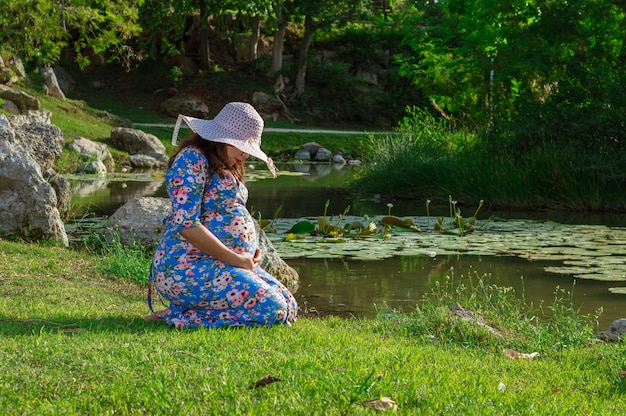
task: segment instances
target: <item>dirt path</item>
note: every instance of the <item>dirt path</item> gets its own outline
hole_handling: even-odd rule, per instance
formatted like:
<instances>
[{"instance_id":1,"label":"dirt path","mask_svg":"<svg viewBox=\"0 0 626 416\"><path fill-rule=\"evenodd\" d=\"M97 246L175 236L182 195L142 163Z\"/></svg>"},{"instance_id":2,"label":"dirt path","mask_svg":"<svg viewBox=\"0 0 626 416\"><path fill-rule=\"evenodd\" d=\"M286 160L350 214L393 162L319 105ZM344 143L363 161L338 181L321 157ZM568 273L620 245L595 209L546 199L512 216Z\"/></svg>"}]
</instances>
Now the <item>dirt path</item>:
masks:
<instances>
[{"instance_id":1,"label":"dirt path","mask_svg":"<svg viewBox=\"0 0 626 416\"><path fill-rule=\"evenodd\" d=\"M389 134L389 132L382 131L372 132L366 131L344 130L311 129L276 128L268 127L263 129L266 132L282 132L286 133L290 132L295 133L327 134L343 134L347 135L370 134ZM166 127L174 128L174 124L162 123L133 123L134 126L141 127ZM182 128L186 128L186 126L181 126Z\"/></svg>"}]
</instances>

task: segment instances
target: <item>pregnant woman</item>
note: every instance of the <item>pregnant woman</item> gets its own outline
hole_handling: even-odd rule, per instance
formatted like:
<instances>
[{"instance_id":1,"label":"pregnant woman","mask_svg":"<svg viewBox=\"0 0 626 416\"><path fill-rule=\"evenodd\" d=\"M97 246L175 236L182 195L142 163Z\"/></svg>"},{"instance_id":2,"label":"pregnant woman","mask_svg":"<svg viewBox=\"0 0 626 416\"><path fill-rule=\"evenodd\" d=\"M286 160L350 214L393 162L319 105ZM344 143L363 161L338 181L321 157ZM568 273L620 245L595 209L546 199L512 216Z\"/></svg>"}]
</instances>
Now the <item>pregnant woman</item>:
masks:
<instances>
[{"instance_id":1,"label":"pregnant woman","mask_svg":"<svg viewBox=\"0 0 626 416\"><path fill-rule=\"evenodd\" d=\"M206 120L180 115L173 133L173 144L176 144L181 122L185 122L194 134L182 142L177 152L170 158L165 181L172 208L170 215L164 221L164 232L152 259L148 301L152 314L147 316L147 320L162 319L168 324L177 327L267 326L280 323L289 324L295 321L298 307L293 296L284 285L260 267L261 254L257 246L257 237L253 220L245 205L249 193L244 183L245 161L251 155L265 162L275 177L277 173L272 161L260 148L263 120L253 107L246 103L234 102L226 105L214 119ZM153 312L151 295L152 283L169 304L168 308L158 312Z\"/></svg>"}]
</instances>

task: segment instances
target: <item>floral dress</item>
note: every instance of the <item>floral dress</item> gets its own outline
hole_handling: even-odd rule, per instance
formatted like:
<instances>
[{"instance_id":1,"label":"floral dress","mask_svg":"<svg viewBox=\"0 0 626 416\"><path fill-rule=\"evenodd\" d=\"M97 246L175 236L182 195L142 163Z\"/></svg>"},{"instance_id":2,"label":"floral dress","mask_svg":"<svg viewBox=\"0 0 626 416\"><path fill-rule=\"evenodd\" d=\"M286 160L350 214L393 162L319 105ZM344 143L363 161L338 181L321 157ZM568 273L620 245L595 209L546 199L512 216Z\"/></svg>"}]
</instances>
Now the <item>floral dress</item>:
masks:
<instances>
[{"instance_id":1,"label":"floral dress","mask_svg":"<svg viewBox=\"0 0 626 416\"><path fill-rule=\"evenodd\" d=\"M178 327L209 327L270 325L295 321L298 307L294 297L284 285L260 267L250 270L235 267L224 263L202 252L185 240L178 231L203 224L227 246L240 253L247 251L254 254L258 242L254 222L245 206L248 194L247 188L226 171L224 179L216 174L208 178L208 161L199 149L188 146L178 154L166 175L166 189L172 203L172 213L164 219L164 234L153 256L150 278L159 293L170 302L169 311L163 318L168 324Z\"/></svg>"}]
</instances>

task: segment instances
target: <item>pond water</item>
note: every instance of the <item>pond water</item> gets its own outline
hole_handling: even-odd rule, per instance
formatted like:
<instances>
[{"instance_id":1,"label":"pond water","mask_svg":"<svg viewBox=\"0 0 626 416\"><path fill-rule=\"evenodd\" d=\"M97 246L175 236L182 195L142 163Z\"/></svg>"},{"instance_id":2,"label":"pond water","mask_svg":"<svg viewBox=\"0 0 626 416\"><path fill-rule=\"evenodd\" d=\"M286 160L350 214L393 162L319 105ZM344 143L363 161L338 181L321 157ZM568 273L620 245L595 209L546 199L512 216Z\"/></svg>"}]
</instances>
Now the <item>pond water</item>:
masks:
<instances>
[{"instance_id":1,"label":"pond water","mask_svg":"<svg viewBox=\"0 0 626 416\"><path fill-rule=\"evenodd\" d=\"M605 330L614 319L626 317L626 294L611 293L611 288L626 286L624 281L604 281L574 278L573 274L547 272L546 268L561 266L565 261L540 259L531 261L520 256L506 255L487 255L476 252L460 254L443 250L453 254L421 255L398 255L376 260L359 260L344 256L324 258L305 258L287 255L286 260L300 274L300 284L296 295L301 305L311 313L364 317L374 316L377 310L386 306L407 311L412 310L424 294L439 285L467 281L469 276L487 276L489 282L501 286L511 287L530 304L548 311L556 296L563 298L571 295L574 304L584 314L593 314L600 308L604 309L599 320L599 330ZM395 216L425 216L425 207L406 202L356 198L345 190L345 186L355 173L352 168L327 165L279 165L282 173L277 179L268 178L266 171L249 169L250 175L247 184L251 194L248 203L250 211L267 219L279 218L294 219L309 217L312 221L325 214L336 218L344 212L349 205L349 215L362 217L391 214ZM103 178L88 176L69 177L73 192L73 215L78 218L85 215L108 216L131 198L139 196L166 196L162 172L147 172L122 175L113 175ZM493 215L510 219L534 219L554 221L563 224L582 224L601 225L620 230L626 225L626 217L615 215L574 215L513 212L497 213L482 210L478 216L479 222ZM471 216L478 204L462 208L464 216ZM431 206L430 215L449 216L446 205L440 214ZM554 295L559 287L567 292ZM438 251L436 241L432 250Z\"/></svg>"}]
</instances>

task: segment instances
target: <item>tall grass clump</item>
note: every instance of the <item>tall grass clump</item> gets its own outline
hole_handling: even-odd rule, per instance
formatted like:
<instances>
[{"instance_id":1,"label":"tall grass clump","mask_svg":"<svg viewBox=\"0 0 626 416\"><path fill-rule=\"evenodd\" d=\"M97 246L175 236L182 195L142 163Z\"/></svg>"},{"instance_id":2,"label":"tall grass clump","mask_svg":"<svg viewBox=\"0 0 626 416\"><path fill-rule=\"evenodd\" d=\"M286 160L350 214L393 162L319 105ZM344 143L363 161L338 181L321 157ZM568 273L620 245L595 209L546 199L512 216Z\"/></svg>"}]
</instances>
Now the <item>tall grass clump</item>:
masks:
<instances>
[{"instance_id":1,"label":"tall grass clump","mask_svg":"<svg viewBox=\"0 0 626 416\"><path fill-rule=\"evenodd\" d=\"M447 344L453 344L467 347L496 348L511 348L522 351L542 351L565 348L573 345L583 346L594 338L594 327L597 323L598 316L582 316L574 306L572 292L557 287L554 293L554 299L551 305L535 305L527 304L523 295L518 295L513 288L499 286L490 282L492 276L473 273L457 276L452 268L444 283L436 282L433 288L424 295L414 310L408 313L399 313L395 311L381 311L379 318L385 323L378 328L384 332L390 331L410 337L426 338Z\"/></svg>"},{"instance_id":2,"label":"tall grass clump","mask_svg":"<svg viewBox=\"0 0 626 416\"><path fill-rule=\"evenodd\" d=\"M415 107L407 109L408 114L399 124L395 133L375 139L363 170L354 183L358 189L366 192L389 193L400 198L415 198L419 196L440 195L443 191L445 183L441 183L441 178L449 177L453 172L454 167L450 163L455 153L471 144L466 133L452 132L448 121L444 119L437 119L425 111Z\"/></svg>"},{"instance_id":3,"label":"tall grass clump","mask_svg":"<svg viewBox=\"0 0 626 416\"><path fill-rule=\"evenodd\" d=\"M460 201L469 202L484 200L487 206L494 208L541 209L584 211L618 211L626 208L626 195L615 191L626 185L626 175L622 169L624 157L620 152L608 152L575 144L564 144L546 140L524 148L512 144L491 142L451 129L451 123L444 119L437 119L422 110L412 109L398 126L397 133L377 142L368 161L354 185L362 192L381 193L397 198L441 200L447 195L453 195Z\"/></svg>"},{"instance_id":4,"label":"tall grass clump","mask_svg":"<svg viewBox=\"0 0 626 416\"><path fill-rule=\"evenodd\" d=\"M92 233L79 242L75 243L76 246L96 256L101 260L98 263L99 270L104 274L111 275L124 280L139 284L145 284L147 281L150 267L152 250L137 243L130 245L124 245L116 235L108 236L96 233Z\"/></svg>"}]
</instances>

